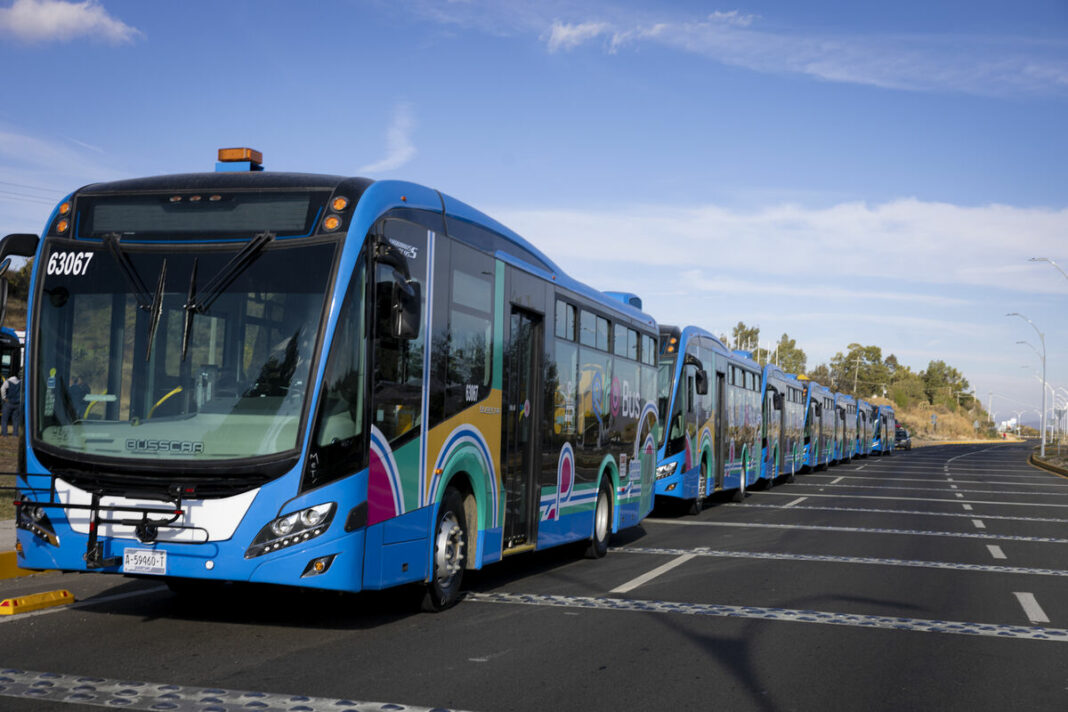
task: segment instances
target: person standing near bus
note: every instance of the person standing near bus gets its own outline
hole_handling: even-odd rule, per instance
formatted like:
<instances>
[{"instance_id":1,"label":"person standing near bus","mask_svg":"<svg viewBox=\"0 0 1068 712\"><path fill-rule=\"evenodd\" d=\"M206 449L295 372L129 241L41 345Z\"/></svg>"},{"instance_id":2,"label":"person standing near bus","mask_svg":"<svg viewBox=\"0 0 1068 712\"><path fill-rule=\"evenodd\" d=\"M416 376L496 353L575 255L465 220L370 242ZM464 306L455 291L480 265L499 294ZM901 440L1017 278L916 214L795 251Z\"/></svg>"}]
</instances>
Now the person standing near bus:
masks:
<instances>
[{"instance_id":1,"label":"person standing near bus","mask_svg":"<svg viewBox=\"0 0 1068 712\"><path fill-rule=\"evenodd\" d=\"M17 438L19 434L19 424L21 417L21 397L22 385L16 370L0 387L0 400L2 400L2 408L0 408L0 436L6 436L8 421L12 423L12 434Z\"/></svg>"}]
</instances>

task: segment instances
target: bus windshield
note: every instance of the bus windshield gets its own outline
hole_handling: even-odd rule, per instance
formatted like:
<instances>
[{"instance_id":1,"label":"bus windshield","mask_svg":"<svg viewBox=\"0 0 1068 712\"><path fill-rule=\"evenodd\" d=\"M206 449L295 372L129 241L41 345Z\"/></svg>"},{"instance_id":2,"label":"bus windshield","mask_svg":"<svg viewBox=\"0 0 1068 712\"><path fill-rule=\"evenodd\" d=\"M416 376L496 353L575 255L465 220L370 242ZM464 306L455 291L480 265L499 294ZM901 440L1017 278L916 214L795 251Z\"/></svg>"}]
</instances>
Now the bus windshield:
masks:
<instances>
[{"instance_id":1,"label":"bus windshield","mask_svg":"<svg viewBox=\"0 0 1068 712\"><path fill-rule=\"evenodd\" d=\"M196 462L268 456L295 449L336 249L335 242L296 245L284 240L250 253L236 268L230 262L245 244L190 250L170 245L117 245L50 239L43 252L37 318L32 436L59 456L131 459L182 459L195 469Z\"/></svg>"},{"instance_id":2,"label":"bus windshield","mask_svg":"<svg viewBox=\"0 0 1068 712\"><path fill-rule=\"evenodd\" d=\"M676 355L672 354L660 358L658 364L658 414L660 422L658 448L663 445L669 426L668 409L673 391L676 359Z\"/></svg>"}]
</instances>

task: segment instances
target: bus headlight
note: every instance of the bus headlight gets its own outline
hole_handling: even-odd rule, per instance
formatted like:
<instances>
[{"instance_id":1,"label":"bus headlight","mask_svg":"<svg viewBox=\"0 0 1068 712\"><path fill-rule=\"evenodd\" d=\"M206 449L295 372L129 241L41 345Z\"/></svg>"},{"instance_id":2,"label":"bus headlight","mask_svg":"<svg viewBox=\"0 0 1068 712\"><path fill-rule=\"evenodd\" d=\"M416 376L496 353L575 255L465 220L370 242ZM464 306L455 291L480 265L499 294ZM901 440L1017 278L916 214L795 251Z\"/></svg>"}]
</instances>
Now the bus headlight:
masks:
<instances>
[{"instance_id":1,"label":"bus headlight","mask_svg":"<svg viewBox=\"0 0 1068 712\"><path fill-rule=\"evenodd\" d=\"M656 478L660 479L673 475L677 468L678 461L674 461L658 467L656 471Z\"/></svg>"},{"instance_id":2,"label":"bus headlight","mask_svg":"<svg viewBox=\"0 0 1068 712\"><path fill-rule=\"evenodd\" d=\"M325 503L276 518L263 527L245 553L245 558L252 558L308 541L326 532L336 511L336 503Z\"/></svg>"},{"instance_id":3,"label":"bus headlight","mask_svg":"<svg viewBox=\"0 0 1068 712\"><path fill-rule=\"evenodd\" d=\"M44 508L38 505L24 504L16 508L18 513L16 527L31 532L38 537L53 546L59 546L59 541L52 524Z\"/></svg>"}]
</instances>

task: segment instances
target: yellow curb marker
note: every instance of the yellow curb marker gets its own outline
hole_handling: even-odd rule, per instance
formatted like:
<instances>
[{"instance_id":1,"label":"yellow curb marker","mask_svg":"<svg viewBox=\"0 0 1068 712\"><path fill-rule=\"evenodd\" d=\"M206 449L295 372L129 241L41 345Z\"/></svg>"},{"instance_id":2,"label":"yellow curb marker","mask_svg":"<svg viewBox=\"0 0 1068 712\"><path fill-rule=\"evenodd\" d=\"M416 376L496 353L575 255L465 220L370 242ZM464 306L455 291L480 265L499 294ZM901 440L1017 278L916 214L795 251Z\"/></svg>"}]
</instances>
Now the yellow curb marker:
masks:
<instances>
[{"instance_id":1,"label":"yellow curb marker","mask_svg":"<svg viewBox=\"0 0 1068 712\"><path fill-rule=\"evenodd\" d=\"M76 599L67 589L59 590L0 600L0 615L11 615L39 610L73 603Z\"/></svg>"}]
</instances>

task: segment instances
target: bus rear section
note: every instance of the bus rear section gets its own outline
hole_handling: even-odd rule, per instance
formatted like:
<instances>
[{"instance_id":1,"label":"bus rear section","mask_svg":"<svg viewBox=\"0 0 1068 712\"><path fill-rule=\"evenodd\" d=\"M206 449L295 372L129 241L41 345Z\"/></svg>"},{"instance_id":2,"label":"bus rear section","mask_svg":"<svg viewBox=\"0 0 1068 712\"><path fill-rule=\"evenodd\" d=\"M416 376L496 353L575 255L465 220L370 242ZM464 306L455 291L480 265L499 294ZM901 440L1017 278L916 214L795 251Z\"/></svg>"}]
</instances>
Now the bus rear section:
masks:
<instances>
[{"instance_id":1,"label":"bus rear section","mask_svg":"<svg viewBox=\"0 0 1068 712\"><path fill-rule=\"evenodd\" d=\"M457 600L462 573L512 554L582 540L591 556L604 555L610 533L638 523L652 508L658 419L655 403L657 326L641 311L572 280L532 246L485 215L436 191L410 183L244 170L96 184L73 194L53 212L42 241L9 235L0 250L36 256L29 307L32 351L27 357L26 468L18 477L18 564L23 567L161 577L169 582L242 581L352 591L423 582L426 608L440 609Z\"/></svg>"}]
</instances>

